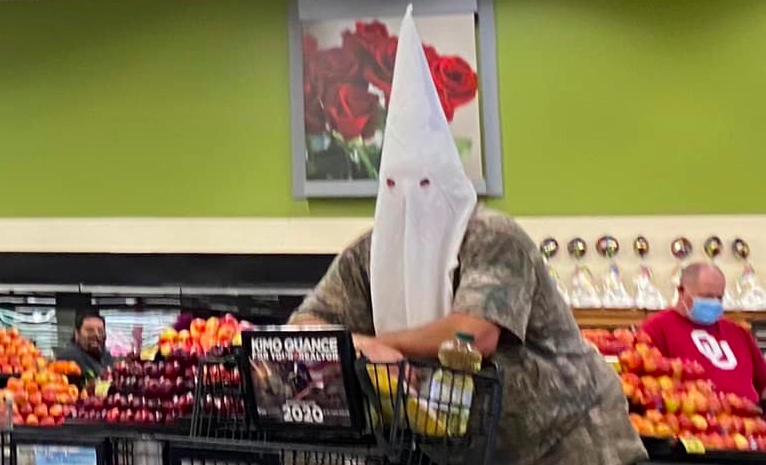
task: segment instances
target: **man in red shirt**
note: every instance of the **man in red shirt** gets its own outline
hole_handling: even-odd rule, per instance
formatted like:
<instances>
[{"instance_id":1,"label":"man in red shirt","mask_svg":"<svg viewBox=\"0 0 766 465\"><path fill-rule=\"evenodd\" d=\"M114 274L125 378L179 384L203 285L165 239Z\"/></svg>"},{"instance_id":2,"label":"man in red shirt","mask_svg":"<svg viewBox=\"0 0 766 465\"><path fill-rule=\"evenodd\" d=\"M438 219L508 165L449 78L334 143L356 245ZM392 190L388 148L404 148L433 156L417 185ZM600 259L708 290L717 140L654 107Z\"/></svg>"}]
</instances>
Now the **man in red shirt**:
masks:
<instances>
[{"instance_id":1,"label":"man in red shirt","mask_svg":"<svg viewBox=\"0 0 766 465\"><path fill-rule=\"evenodd\" d=\"M704 263L696 263L685 267L678 290L678 301L675 308L656 313L645 321L643 328L664 356L669 357L695 360L704 366L707 375L720 391L736 393L757 403L766 397L766 361L757 346L752 334L746 329L738 324L723 318L722 300L725 288L725 277L718 267Z\"/></svg>"}]
</instances>

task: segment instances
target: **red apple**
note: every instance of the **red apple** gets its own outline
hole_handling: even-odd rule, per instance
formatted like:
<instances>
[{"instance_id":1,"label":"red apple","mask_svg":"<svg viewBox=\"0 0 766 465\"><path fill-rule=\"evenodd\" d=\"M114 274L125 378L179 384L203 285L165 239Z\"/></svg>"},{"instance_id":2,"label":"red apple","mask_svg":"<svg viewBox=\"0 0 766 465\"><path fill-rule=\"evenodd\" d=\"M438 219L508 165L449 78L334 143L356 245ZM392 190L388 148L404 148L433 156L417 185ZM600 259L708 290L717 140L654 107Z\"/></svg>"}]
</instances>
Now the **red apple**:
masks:
<instances>
[{"instance_id":1,"label":"red apple","mask_svg":"<svg viewBox=\"0 0 766 465\"><path fill-rule=\"evenodd\" d=\"M678 415L679 425L681 431L685 430L690 431L694 429L694 425L691 420L690 417L683 413L682 413Z\"/></svg>"},{"instance_id":2,"label":"red apple","mask_svg":"<svg viewBox=\"0 0 766 465\"><path fill-rule=\"evenodd\" d=\"M27 403L24 403L18 407L19 414L23 416L25 418L27 417L34 412L34 408L31 404Z\"/></svg>"},{"instance_id":3,"label":"red apple","mask_svg":"<svg viewBox=\"0 0 766 465\"><path fill-rule=\"evenodd\" d=\"M623 328L618 328L613 331L613 337L623 343L627 347L632 347L635 343L635 337L633 333L629 329Z\"/></svg>"},{"instance_id":4,"label":"red apple","mask_svg":"<svg viewBox=\"0 0 766 465\"><path fill-rule=\"evenodd\" d=\"M122 423L130 423L134 421L134 414L132 410L128 409L126 409L121 412L119 416L119 422Z\"/></svg>"},{"instance_id":5,"label":"red apple","mask_svg":"<svg viewBox=\"0 0 766 465\"><path fill-rule=\"evenodd\" d=\"M670 363L671 375L673 379L679 380L683 378L683 363L681 359L675 358L674 359L670 359Z\"/></svg>"},{"instance_id":6,"label":"red apple","mask_svg":"<svg viewBox=\"0 0 766 465\"><path fill-rule=\"evenodd\" d=\"M674 435L678 434L680 430L680 425L679 421L678 416L672 413L667 413L665 416L665 421L671 429Z\"/></svg>"},{"instance_id":7,"label":"red apple","mask_svg":"<svg viewBox=\"0 0 766 465\"><path fill-rule=\"evenodd\" d=\"M161 374L159 371L158 366L155 362L151 361L146 361L143 365L143 371L145 377L154 378L158 378Z\"/></svg>"},{"instance_id":8,"label":"red apple","mask_svg":"<svg viewBox=\"0 0 766 465\"><path fill-rule=\"evenodd\" d=\"M720 425L716 416L711 414L709 414L705 417L708 424L708 429L710 432L721 433L721 429Z\"/></svg>"},{"instance_id":9,"label":"red apple","mask_svg":"<svg viewBox=\"0 0 766 465\"><path fill-rule=\"evenodd\" d=\"M45 416L47 417L41 417L43 418L39 421L40 426L55 426L56 422L54 418L50 416Z\"/></svg>"},{"instance_id":10,"label":"red apple","mask_svg":"<svg viewBox=\"0 0 766 465\"><path fill-rule=\"evenodd\" d=\"M56 403L56 392L51 390L44 390L42 394L42 399L44 403L49 405L55 403Z\"/></svg>"},{"instance_id":11,"label":"red apple","mask_svg":"<svg viewBox=\"0 0 766 465\"><path fill-rule=\"evenodd\" d=\"M164 398L172 398L173 393L175 385L172 381L166 378L161 378L159 382L159 397Z\"/></svg>"},{"instance_id":12,"label":"red apple","mask_svg":"<svg viewBox=\"0 0 766 465\"><path fill-rule=\"evenodd\" d=\"M755 419L751 418L743 418L744 435L748 436L752 436L756 431L756 424Z\"/></svg>"},{"instance_id":13,"label":"red apple","mask_svg":"<svg viewBox=\"0 0 766 465\"><path fill-rule=\"evenodd\" d=\"M171 362L165 363L164 370L164 377L171 380L175 380L182 372L182 367L178 361Z\"/></svg>"},{"instance_id":14,"label":"red apple","mask_svg":"<svg viewBox=\"0 0 766 465\"><path fill-rule=\"evenodd\" d=\"M744 431L744 423L742 418L738 416L732 416L732 429L734 433L743 433Z\"/></svg>"},{"instance_id":15,"label":"red apple","mask_svg":"<svg viewBox=\"0 0 766 465\"><path fill-rule=\"evenodd\" d=\"M758 435L766 435L766 421L762 418L757 418L755 419L756 425L756 431Z\"/></svg>"},{"instance_id":16,"label":"red apple","mask_svg":"<svg viewBox=\"0 0 766 465\"><path fill-rule=\"evenodd\" d=\"M150 410L156 410L160 408L161 402L159 399L155 398L150 398L146 400L146 407Z\"/></svg>"},{"instance_id":17,"label":"red apple","mask_svg":"<svg viewBox=\"0 0 766 465\"><path fill-rule=\"evenodd\" d=\"M721 431L723 435L729 434L734 432L733 423L733 419L731 415L727 413L721 413L717 415L717 421Z\"/></svg>"},{"instance_id":18,"label":"red apple","mask_svg":"<svg viewBox=\"0 0 766 465\"><path fill-rule=\"evenodd\" d=\"M714 433L710 435L709 443L708 447L712 450L724 450L724 443L723 439L721 435L717 433Z\"/></svg>"},{"instance_id":19,"label":"red apple","mask_svg":"<svg viewBox=\"0 0 766 465\"><path fill-rule=\"evenodd\" d=\"M650 345L653 344L650 336L645 331L641 330L640 330L636 332L635 339L637 343L641 343Z\"/></svg>"},{"instance_id":20,"label":"red apple","mask_svg":"<svg viewBox=\"0 0 766 465\"><path fill-rule=\"evenodd\" d=\"M114 372L118 375L122 376L126 376L128 373L128 362L121 360L123 361L119 361L114 364Z\"/></svg>"}]
</instances>

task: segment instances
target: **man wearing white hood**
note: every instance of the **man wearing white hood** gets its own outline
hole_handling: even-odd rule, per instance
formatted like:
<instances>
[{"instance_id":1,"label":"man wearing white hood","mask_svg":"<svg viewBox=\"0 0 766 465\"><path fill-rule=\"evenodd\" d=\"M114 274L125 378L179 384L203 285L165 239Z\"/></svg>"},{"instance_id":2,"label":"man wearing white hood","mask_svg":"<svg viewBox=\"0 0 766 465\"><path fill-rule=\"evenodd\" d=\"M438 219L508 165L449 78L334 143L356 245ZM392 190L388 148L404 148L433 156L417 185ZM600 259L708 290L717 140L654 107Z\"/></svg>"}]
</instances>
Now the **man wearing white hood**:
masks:
<instances>
[{"instance_id":1,"label":"man wearing white hood","mask_svg":"<svg viewBox=\"0 0 766 465\"><path fill-rule=\"evenodd\" d=\"M374 228L337 256L324 278L291 318L292 323L329 323L346 325L354 332L356 349L381 362L405 356L436 357L439 345L459 332L473 333L477 349L501 365L504 373L503 409L498 429L496 462L500 464L630 464L646 458L646 452L629 422L627 405L616 374L582 338L570 310L558 292L533 241L509 216L478 207L474 188L465 173L437 95L409 8L401 27L382 157Z\"/></svg>"}]
</instances>

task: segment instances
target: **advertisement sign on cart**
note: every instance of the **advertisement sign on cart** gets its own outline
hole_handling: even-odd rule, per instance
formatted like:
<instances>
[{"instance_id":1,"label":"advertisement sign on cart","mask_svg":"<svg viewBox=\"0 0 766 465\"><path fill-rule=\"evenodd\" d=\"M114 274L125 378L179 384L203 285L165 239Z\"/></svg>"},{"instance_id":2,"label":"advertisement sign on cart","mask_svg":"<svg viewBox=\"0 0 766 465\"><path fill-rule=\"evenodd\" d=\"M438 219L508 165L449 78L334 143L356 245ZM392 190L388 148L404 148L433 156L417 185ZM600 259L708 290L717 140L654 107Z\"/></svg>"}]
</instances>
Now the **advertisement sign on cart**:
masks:
<instances>
[{"instance_id":1,"label":"advertisement sign on cart","mask_svg":"<svg viewBox=\"0 0 766 465\"><path fill-rule=\"evenodd\" d=\"M350 333L341 327L264 326L243 334L243 343L247 356L249 379L251 386L251 400L260 423L286 426L353 427L359 424L358 396L355 389L353 369L353 351Z\"/></svg>"}]
</instances>

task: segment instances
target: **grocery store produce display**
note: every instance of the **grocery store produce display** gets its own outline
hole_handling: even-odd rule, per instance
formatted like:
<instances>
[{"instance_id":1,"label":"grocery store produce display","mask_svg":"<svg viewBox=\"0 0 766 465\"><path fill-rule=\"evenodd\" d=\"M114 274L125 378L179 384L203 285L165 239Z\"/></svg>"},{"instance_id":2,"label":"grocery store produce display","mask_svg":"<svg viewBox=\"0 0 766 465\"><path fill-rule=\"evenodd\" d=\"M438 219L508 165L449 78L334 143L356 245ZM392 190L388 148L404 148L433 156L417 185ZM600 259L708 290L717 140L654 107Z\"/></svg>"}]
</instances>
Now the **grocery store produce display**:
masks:
<instances>
[{"instance_id":1,"label":"grocery store produce display","mask_svg":"<svg viewBox=\"0 0 766 465\"><path fill-rule=\"evenodd\" d=\"M75 362L65 361L49 362L32 343L20 336L18 330L12 328L7 330L0 329L0 366L4 375L16 375L8 378L2 394L4 399L13 399L13 421L15 425L50 426L64 423L66 418L75 417L77 413L75 405L79 392L77 386L70 384L67 375L77 376L81 374L79 366Z\"/></svg>"},{"instance_id":2,"label":"grocery store produce display","mask_svg":"<svg viewBox=\"0 0 766 465\"><path fill-rule=\"evenodd\" d=\"M146 424L173 423L177 418L191 414L193 404L197 365L197 359L187 356L176 357L172 355L163 361L140 361L136 356L116 362L114 366L102 372L99 380L92 380L81 395L79 409L82 419L90 421L104 421L108 423L131 423Z\"/></svg>"},{"instance_id":3,"label":"grocery store produce display","mask_svg":"<svg viewBox=\"0 0 766 465\"><path fill-rule=\"evenodd\" d=\"M611 332L606 330L583 330L583 336L605 355L617 356L617 362L613 364L620 374L623 391L629 401L631 423L642 436L686 439L693 438L698 440L709 450L766 451L766 423L761 408L750 400L734 394L719 391L710 380L706 379L704 369L698 362L663 357L659 350L652 345L650 336L640 331L635 332L625 329L618 329Z\"/></svg>"},{"instance_id":4,"label":"grocery store produce display","mask_svg":"<svg viewBox=\"0 0 766 465\"><path fill-rule=\"evenodd\" d=\"M158 345L160 355L166 357L175 350L198 354L207 354L215 349L241 345L241 331L252 328L251 324L245 321L238 321L234 315L227 313L221 318L213 316L207 319L197 318L191 321L190 328L177 331L172 328L165 328L159 336Z\"/></svg>"},{"instance_id":5,"label":"grocery store produce display","mask_svg":"<svg viewBox=\"0 0 766 465\"><path fill-rule=\"evenodd\" d=\"M230 313L221 318L194 319L189 330L176 331L172 328L165 328L159 336L158 351L151 360L143 360L134 352L102 372L98 380L91 380L81 394L79 407L81 418L87 421L138 425L172 424L179 420L190 416L194 407L196 386L198 381L198 366L200 359L206 356L219 357L228 354L232 346L241 344L240 330L248 328L247 323L241 323ZM223 364L206 365L202 379L204 383L218 383L228 386L240 385L240 374L237 368L225 368ZM227 396L206 394L202 404L207 412L219 412L223 415L244 408Z\"/></svg>"}]
</instances>

